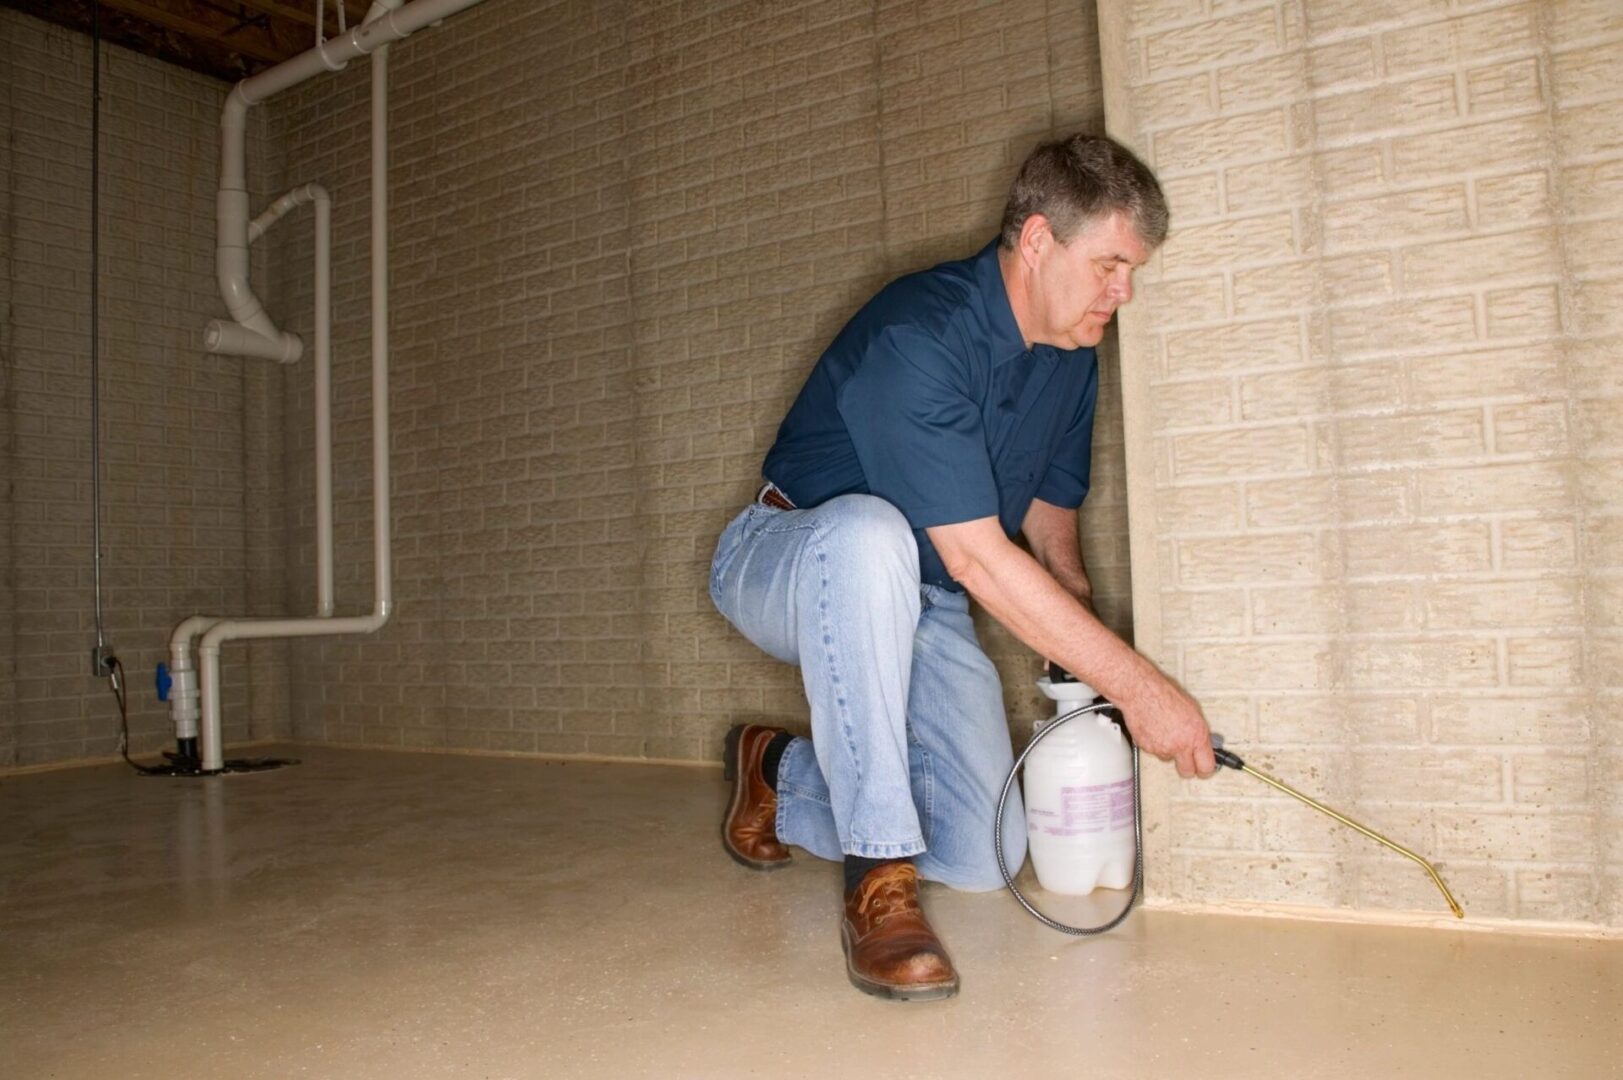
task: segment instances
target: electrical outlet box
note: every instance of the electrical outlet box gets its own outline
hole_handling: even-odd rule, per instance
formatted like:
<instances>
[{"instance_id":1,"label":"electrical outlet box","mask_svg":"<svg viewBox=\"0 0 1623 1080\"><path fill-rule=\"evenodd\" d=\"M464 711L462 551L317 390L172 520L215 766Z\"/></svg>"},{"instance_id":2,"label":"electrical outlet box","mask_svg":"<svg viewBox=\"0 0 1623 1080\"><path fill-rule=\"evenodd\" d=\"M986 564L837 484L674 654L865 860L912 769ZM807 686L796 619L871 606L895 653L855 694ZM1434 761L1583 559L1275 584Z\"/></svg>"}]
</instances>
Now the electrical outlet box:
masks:
<instances>
[{"instance_id":1,"label":"electrical outlet box","mask_svg":"<svg viewBox=\"0 0 1623 1080\"><path fill-rule=\"evenodd\" d=\"M104 677L111 676L114 670L113 666L114 652L110 644L103 643L92 647L91 651L92 665L92 672L95 677Z\"/></svg>"}]
</instances>

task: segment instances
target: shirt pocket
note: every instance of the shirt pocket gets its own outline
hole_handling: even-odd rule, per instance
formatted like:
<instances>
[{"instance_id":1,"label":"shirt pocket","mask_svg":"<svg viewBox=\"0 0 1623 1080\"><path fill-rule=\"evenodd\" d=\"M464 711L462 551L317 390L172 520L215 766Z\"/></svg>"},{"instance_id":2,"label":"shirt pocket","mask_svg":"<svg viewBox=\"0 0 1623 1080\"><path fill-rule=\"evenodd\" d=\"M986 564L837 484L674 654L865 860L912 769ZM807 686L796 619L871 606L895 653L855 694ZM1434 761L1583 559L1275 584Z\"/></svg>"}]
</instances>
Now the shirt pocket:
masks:
<instances>
[{"instance_id":1,"label":"shirt pocket","mask_svg":"<svg viewBox=\"0 0 1623 1080\"><path fill-rule=\"evenodd\" d=\"M1013 446L1007 451L997 472L1001 481L1015 490L1029 489L1034 491L1038 484L1041 472L1046 463L1046 448Z\"/></svg>"},{"instance_id":2,"label":"shirt pocket","mask_svg":"<svg viewBox=\"0 0 1623 1080\"><path fill-rule=\"evenodd\" d=\"M1039 484L1055 449L1057 439L1051 436L1046 425L1030 425L1025 430L1017 432L1000 459L997 473L1009 483L1023 486L1028 485L1033 492Z\"/></svg>"}]
</instances>

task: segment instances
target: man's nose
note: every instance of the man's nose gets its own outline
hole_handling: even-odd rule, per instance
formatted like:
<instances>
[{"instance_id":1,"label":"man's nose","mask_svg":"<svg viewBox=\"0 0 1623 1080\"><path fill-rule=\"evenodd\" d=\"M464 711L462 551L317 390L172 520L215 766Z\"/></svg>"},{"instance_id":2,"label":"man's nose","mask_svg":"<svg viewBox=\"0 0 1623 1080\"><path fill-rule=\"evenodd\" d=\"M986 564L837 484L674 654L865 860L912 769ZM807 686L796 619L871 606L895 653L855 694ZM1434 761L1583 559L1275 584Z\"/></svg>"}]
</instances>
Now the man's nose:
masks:
<instances>
[{"instance_id":1,"label":"man's nose","mask_svg":"<svg viewBox=\"0 0 1623 1080\"><path fill-rule=\"evenodd\" d=\"M1121 268L1113 277L1110 287L1110 297L1120 306L1131 301L1133 294L1133 285L1131 269Z\"/></svg>"}]
</instances>

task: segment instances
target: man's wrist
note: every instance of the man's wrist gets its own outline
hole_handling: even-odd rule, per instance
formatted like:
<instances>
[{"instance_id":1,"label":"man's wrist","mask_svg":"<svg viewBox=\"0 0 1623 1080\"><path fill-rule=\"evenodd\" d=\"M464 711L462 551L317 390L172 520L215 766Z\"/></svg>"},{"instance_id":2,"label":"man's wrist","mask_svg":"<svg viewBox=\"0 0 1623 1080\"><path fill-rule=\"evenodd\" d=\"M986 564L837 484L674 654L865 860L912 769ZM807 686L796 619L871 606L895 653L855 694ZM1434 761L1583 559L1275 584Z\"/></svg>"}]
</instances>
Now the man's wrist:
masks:
<instances>
[{"instance_id":1,"label":"man's wrist","mask_svg":"<svg viewBox=\"0 0 1623 1080\"><path fill-rule=\"evenodd\" d=\"M1117 705L1130 711L1135 711L1141 708L1153 709L1164 692L1166 680L1158 667L1141 654L1129 647L1127 684L1118 697L1110 698Z\"/></svg>"}]
</instances>

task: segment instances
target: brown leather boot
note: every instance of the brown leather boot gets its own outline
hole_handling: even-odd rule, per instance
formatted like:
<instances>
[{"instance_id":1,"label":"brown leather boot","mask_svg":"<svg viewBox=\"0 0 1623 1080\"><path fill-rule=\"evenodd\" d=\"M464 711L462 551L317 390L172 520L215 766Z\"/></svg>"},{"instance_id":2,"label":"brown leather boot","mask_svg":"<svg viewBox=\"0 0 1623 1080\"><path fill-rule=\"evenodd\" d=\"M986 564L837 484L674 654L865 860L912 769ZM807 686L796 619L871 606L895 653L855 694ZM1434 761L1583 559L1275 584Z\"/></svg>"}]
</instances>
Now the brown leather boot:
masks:
<instances>
[{"instance_id":1,"label":"brown leather boot","mask_svg":"<svg viewBox=\"0 0 1623 1080\"><path fill-rule=\"evenodd\" d=\"M920 903L916 868L909 862L886 863L870 871L845 901L842 935L849 979L858 989L877 996L908 1001L938 1000L957 994L959 978L945 949L924 915Z\"/></svg>"},{"instance_id":2,"label":"brown leather boot","mask_svg":"<svg viewBox=\"0 0 1623 1080\"><path fill-rule=\"evenodd\" d=\"M737 725L729 731L726 740L724 775L733 785L731 798L721 829L724 847L734 860L751 869L770 870L787 866L791 852L778 839L775 832L776 794L762 774L762 759L769 742L784 729L756 725Z\"/></svg>"}]
</instances>

